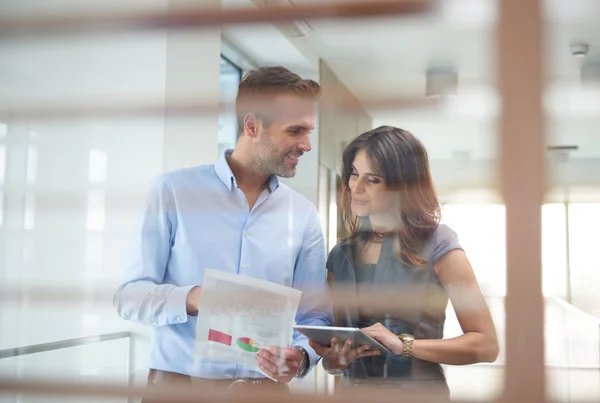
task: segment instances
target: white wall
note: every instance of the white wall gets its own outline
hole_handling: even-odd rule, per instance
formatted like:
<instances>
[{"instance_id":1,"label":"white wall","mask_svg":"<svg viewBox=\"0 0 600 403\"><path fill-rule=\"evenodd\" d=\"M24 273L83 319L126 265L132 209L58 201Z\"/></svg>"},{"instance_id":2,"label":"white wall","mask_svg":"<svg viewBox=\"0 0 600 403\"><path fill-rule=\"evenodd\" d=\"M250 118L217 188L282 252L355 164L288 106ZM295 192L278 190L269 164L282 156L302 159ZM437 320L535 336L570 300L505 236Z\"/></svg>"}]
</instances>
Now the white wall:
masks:
<instances>
[{"instance_id":1,"label":"white wall","mask_svg":"<svg viewBox=\"0 0 600 403\"><path fill-rule=\"evenodd\" d=\"M190 116L172 115L172 105L179 100L196 100L201 101L216 111L219 105L219 84L221 37L220 29L205 29L201 30L168 32L166 83L166 102L167 110L164 149L164 167L166 171L184 167L215 162L218 145L218 117L216 113L200 114ZM207 7L220 7L220 0L169 0L170 9L184 8L192 3L201 4Z\"/></svg>"},{"instance_id":2,"label":"white wall","mask_svg":"<svg viewBox=\"0 0 600 403\"><path fill-rule=\"evenodd\" d=\"M56 300L29 302L27 298L0 304L0 349L123 330L134 330L136 337L134 367L141 378L145 377L145 363L148 352L148 330L118 318L112 304L112 294L122 278L125 260L149 181L163 170L214 162L217 155L218 118L215 114L191 118L158 114L152 117L128 116L113 118L84 117L72 120L15 121L0 117L8 127L7 137L0 141L6 148L6 179L1 189L3 193L3 219L0 228L0 285L18 290L39 286L61 289L69 287L89 295L82 300L63 303ZM0 103L49 101L61 103L88 101L100 103L137 102L171 106L177 97L188 96L218 105L220 30L203 30L192 33L168 34L162 31L140 33L60 37L31 41L21 40L7 41L0 43L0 71L11 74L0 74ZM0 361L0 373L25 375L32 361L23 359L20 363ZM162 9L191 3L187 1L151 0L128 6ZM70 368L103 367L97 358L79 356ZM201 4L219 6L219 0L202 0ZM92 300L90 292L102 292L101 297ZM69 8L69 2L61 2L61 11ZM96 162L90 177L90 158ZM116 1L105 6L119 7ZM98 376L111 376L111 370Z\"/></svg>"}]
</instances>

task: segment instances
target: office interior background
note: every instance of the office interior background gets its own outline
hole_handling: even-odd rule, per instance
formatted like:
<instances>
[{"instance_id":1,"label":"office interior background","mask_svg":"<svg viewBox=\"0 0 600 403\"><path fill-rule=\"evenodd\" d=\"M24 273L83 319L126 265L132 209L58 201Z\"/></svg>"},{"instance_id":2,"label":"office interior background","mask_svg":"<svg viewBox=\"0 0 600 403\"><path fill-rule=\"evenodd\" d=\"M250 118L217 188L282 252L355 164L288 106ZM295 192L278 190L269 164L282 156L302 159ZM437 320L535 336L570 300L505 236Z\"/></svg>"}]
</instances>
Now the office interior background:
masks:
<instances>
[{"instance_id":1,"label":"office interior background","mask_svg":"<svg viewBox=\"0 0 600 403\"><path fill-rule=\"evenodd\" d=\"M356 135L380 125L393 125L412 131L426 146L437 191L443 206L443 221L457 232L493 314L500 341L500 356L495 363L445 368L453 399L489 402L502 392L505 365L506 217L500 179L500 95L497 87L499 0L439 0L434 13L349 20L324 20L227 25L185 30L152 29L79 34L0 36L0 352L0 378L57 379L73 382L111 381L119 385L144 385L150 330L119 318L112 306L112 294L120 282L132 235L150 180L163 171L211 163L237 142L237 121L232 111L190 113L178 110L181 100L216 106L233 100L244 72L261 65L283 65L362 106L351 111L328 109L319 112L312 150L302 158L296 178L282 180L317 205L328 250L335 245L340 229L339 174L342 148ZM600 202L600 2L589 0L542 0L543 34L546 189L541 211L546 391L549 399L561 402L600 401L600 264L597 256ZM184 7L261 8L264 0L142 0L89 2L34 0L1 0L0 18L87 13L155 12ZM332 395L336 381L318 366L307 378L292 383L293 391ZM49 116L12 115L8 106L74 105L88 112ZM0 402L97 401L92 397L39 396L0 390ZM460 335L460 327L449 305L446 336ZM443 102L423 103L448 89L457 93ZM397 97L407 100L403 105L382 105L370 101ZM21 354L14 348L44 345L35 353ZM318 4L320 0L293 0L294 5ZM122 107L130 113L111 113L105 106ZM57 343L81 338L70 348ZM159 113L147 113L155 106L164 107ZM126 107L135 105L148 106L147 110Z\"/></svg>"}]
</instances>

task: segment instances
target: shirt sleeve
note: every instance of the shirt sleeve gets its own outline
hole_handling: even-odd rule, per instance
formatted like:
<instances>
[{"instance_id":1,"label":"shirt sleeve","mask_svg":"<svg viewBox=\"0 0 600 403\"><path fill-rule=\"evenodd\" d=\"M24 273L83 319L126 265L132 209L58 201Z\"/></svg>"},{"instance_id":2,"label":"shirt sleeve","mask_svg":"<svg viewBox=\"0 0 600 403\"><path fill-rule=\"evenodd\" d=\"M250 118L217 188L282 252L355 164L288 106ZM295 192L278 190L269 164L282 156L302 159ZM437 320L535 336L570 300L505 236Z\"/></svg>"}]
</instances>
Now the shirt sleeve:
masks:
<instances>
[{"instance_id":1,"label":"shirt sleeve","mask_svg":"<svg viewBox=\"0 0 600 403\"><path fill-rule=\"evenodd\" d=\"M194 286L179 287L175 285L163 283L168 264L171 248L177 228L177 223L171 188L164 176L159 176L151 185L138 227L135 231L131 254L126 267L124 280L114 295L113 303L118 313L122 318L150 326L161 326L187 322L186 299L189 292Z\"/></svg>"},{"instance_id":2,"label":"shirt sleeve","mask_svg":"<svg viewBox=\"0 0 600 403\"><path fill-rule=\"evenodd\" d=\"M457 249L463 250L463 249L459 242L457 234L449 227L445 225L440 224L436 230L433 240L434 240L432 247L433 247L432 254L432 263L434 264L444 255L452 250Z\"/></svg>"},{"instance_id":3,"label":"shirt sleeve","mask_svg":"<svg viewBox=\"0 0 600 403\"><path fill-rule=\"evenodd\" d=\"M331 301L326 279L325 249L324 240L316 209L312 208L311 213L294 271L293 287L303 291L296 317L296 323L300 325L329 326L333 325L333 314ZM309 370L318 363L320 358L308 343L308 338L298 332L294 332L292 345L303 347L308 353L310 361Z\"/></svg>"}]
</instances>

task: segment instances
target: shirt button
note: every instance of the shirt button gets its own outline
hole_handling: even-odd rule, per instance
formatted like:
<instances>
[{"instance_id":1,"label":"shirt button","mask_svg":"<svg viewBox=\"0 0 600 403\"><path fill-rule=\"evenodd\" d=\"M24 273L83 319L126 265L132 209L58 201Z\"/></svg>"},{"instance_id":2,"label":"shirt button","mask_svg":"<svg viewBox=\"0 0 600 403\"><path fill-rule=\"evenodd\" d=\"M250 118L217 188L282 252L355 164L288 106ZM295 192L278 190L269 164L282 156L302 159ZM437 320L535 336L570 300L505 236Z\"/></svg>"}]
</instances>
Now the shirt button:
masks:
<instances>
[{"instance_id":1,"label":"shirt button","mask_svg":"<svg viewBox=\"0 0 600 403\"><path fill-rule=\"evenodd\" d=\"M177 316L176 320L180 322L182 320L180 316Z\"/></svg>"},{"instance_id":2,"label":"shirt button","mask_svg":"<svg viewBox=\"0 0 600 403\"><path fill-rule=\"evenodd\" d=\"M242 270L245 270L247 267L246 263L245 265L244 263L241 267Z\"/></svg>"},{"instance_id":3,"label":"shirt button","mask_svg":"<svg viewBox=\"0 0 600 403\"><path fill-rule=\"evenodd\" d=\"M158 320L156 318L152 321L156 324L158 324Z\"/></svg>"},{"instance_id":4,"label":"shirt button","mask_svg":"<svg viewBox=\"0 0 600 403\"><path fill-rule=\"evenodd\" d=\"M245 233L244 231L243 236L247 238L248 237L248 233L246 231Z\"/></svg>"}]
</instances>

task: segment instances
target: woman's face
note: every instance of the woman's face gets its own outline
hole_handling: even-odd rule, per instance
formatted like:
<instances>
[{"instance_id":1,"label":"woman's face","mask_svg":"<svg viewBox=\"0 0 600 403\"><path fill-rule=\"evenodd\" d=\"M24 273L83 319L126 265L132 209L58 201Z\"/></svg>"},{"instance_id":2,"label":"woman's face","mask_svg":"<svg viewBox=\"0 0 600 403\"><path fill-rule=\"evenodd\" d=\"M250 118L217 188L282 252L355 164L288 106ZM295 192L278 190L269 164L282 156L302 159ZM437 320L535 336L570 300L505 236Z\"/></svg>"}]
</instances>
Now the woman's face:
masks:
<instances>
[{"instance_id":1,"label":"woman's face","mask_svg":"<svg viewBox=\"0 0 600 403\"><path fill-rule=\"evenodd\" d=\"M375 173L370 164L366 151L362 149L356 153L352 166L351 174L348 185L351 192L351 209L354 214L359 217L365 217L379 215L385 215L398 208L396 204L397 197L395 192L389 191L383 177Z\"/></svg>"}]
</instances>

